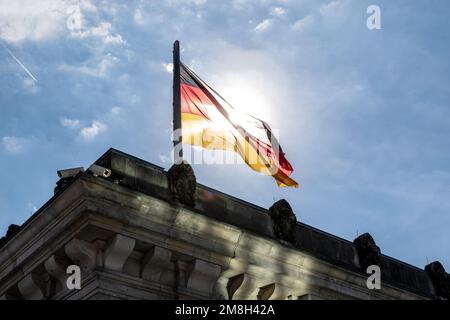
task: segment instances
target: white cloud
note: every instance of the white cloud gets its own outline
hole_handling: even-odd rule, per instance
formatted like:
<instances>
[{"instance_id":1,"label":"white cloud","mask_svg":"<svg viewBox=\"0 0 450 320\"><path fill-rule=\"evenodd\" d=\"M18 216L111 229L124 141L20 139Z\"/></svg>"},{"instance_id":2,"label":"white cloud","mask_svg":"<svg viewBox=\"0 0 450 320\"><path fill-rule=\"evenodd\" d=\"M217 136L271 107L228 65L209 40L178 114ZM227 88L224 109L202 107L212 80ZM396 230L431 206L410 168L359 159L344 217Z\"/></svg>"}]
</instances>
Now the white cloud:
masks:
<instances>
[{"instance_id":1,"label":"white cloud","mask_svg":"<svg viewBox=\"0 0 450 320\"><path fill-rule=\"evenodd\" d=\"M47 0L34 1L26 0L0 0L0 38L6 41L16 43L26 40L40 41L50 38L64 29L64 24L66 17L65 10L70 1L64 0L59 1Z\"/></svg>"},{"instance_id":2,"label":"white cloud","mask_svg":"<svg viewBox=\"0 0 450 320\"><path fill-rule=\"evenodd\" d=\"M166 72L171 73L172 73L173 69L173 63L163 63L163 66Z\"/></svg>"},{"instance_id":3,"label":"white cloud","mask_svg":"<svg viewBox=\"0 0 450 320\"><path fill-rule=\"evenodd\" d=\"M23 84L26 89L33 94L36 94L39 90L39 89L36 82L32 79L28 77L24 79Z\"/></svg>"},{"instance_id":4,"label":"white cloud","mask_svg":"<svg viewBox=\"0 0 450 320\"><path fill-rule=\"evenodd\" d=\"M57 36L65 31L68 32L75 38L83 39L92 37L101 39L106 44L121 44L124 42L120 34L112 34L112 24L106 21L100 21L100 13L109 11L107 6L102 6L100 11L90 0L41 0L37 1L29 0L0 0L0 38L8 42L19 43L26 40L37 41L47 40ZM99 21L99 22L93 26L88 23L88 21Z\"/></svg>"},{"instance_id":5,"label":"white cloud","mask_svg":"<svg viewBox=\"0 0 450 320\"><path fill-rule=\"evenodd\" d=\"M136 7L133 14L133 19L135 23L140 25L144 24L145 21L144 16L144 4L142 0L141 0L139 4Z\"/></svg>"},{"instance_id":6,"label":"white cloud","mask_svg":"<svg viewBox=\"0 0 450 320\"><path fill-rule=\"evenodd\" d=\"M319 8L319 11L321 15L325 16L333 14L339 5L339 1L332 1L328 3L323 5Z\"/></svg>"},{"instance_id":7,"label":"white cloud","mask_svg":"<svg viewBox=\"0 0 450 320\"><path fill-rule=\"evenodd\" d=\"M97 25L91 26L85 16L85 13L97 13L98 10L96 6L92 4L89 0L87 0L77 5L71 5L66 11L68 15L66 25L72 37L80 39L93 38L99 38L106 44L122 44L124 42L120 34L113 35L111 31L112 27L111 23L104 21L99 21ZM103 11L115 14L115 11L110 9L107 5L103 5ZM94 16L95 20L99 20L98 15Z\"/></svg>"},{"instance_id":8,"label":"white cloud","mask_svg":"<svg viewBox=\"0 0 450 320\"><path fill-rule=\"evenodd\" d=\"M207 0L169 0L171 1L167 1L171 7L178 8L182 5L185 4L189 5L193 4L197 6L201 6L207 3Z\"/></svg>"},{"instance_id":9,"label":"white cloud","mask_svg":"<svg viewBox=\"0 0 450 320\"><path fill-rule=\"evenodd\" d=\"M281 7L273 7L270 12L271 14L271 15L280 17L284 15L285 15L286 11Z\"/></svg>"},{"instance_id":10,"label":"white cloud","mask_svg":"<svg viewBox=\"0 0 450 320\"><path fill-rule=\"evenodd\" d=\"M147 9L146 6L148 3L147 4L143 1L141 0L137 5L134 10L133 13L133 19L134 23L140 26L142 26L151 24L155 24L161 23L166 20L164 13L158 10L154 10L154 8L150 9Z\"/></svg>"},{"instance_id":11,"label":"white cloud","mask_svg":"<svg viewBox=\"0 0 450 320\"><path fill-rule=\"evenodd\" d=\"M6 136L2 138L2 144L5 151L11 154L17 154L21 153L25 151L29 145L30 141L28 139L20 137L10 136Z\"/></svg>"},{"instance_id":12,"label":"white cloud","mask_svg":"<svg viewBox=\"0 0 450 320\"><path fill-rule=\"evenodd\" d=\"M78 128L80 125L80 121L76 119L71 119L64 117L60 119L60 122L63 127L72 128Z\"/></svg>"},{"instance_id":13,"label":"white cloud","mask_svg":"<svg viewBox=\"0 0 450 320\"><path fill-rule=\"evenodd\" d=\"M76 66L65 64L59 65L58 69L63 71L70 72L80 73L88 75L94 77L105 77L109 69L111 68L120 61L118 58L109 53L104 55L99 62L95 64L93 63L87 63L80 66Z\"/></svg>"},{"instance_id":14,"label":"white cloud","mask_svg":"<svg viewBox=\"0 0 450 320\"><path fill-rule=\"evenodd\" d=\"M111 111L112 114L117 115L121 113L122 112L122 108L121 108L117 106L116 106L112 108Z\"/></svg>"},{"instance_id":15,"label":"white cloud","mask_svg":"<svg viewBox=\"0 0 450 320\"><path fill-rule=\"evenodd\" d=\"M256 26L254 30L257 32L262 32L266 31L270 27L272 23L270 19L265 19Z\"/></svg>"},{"instance_id":16,"label":"white cloud","mask_svg":"<svg viewBox=\"0 0 450 320\"><path fill-rule=\"evenodd\" d=\"M103 132L107 130L107 126L101 122L96 120L93 120L91 126L82 128L80 131L80 136L83 140L87 141L91 141L92 140L98 135Z\"/></svg>"},{"instance_id":17,"label":"white cloud","mask_svg":"<svg viewBox=\"0 0 450 320\"><path fill-rule=\"evenodd\" d=\"M296 21L292 26L292 30L297 31L305 28L309 26L313 23L314 20L312 16L310 15Z\"/></svg>"},{"instance_id":18,"label":"white cloud","mask_svg":"<svg viewBox=\"0 0 450 320\"><path fill-rule=\"evenodd\" d=\"M133 19L137 24L143 24L144 20L142 10L143 9L139 6L134 10Z\"/></svg>"},{"instance_id":19,"label":"white cloud","mask_svg":"<svg viewBox=\"0 0 450 320\"><path fill-rule=\"evenodd\" d=\"M109 0L101 0L101 9L108 14L112 16L117 16L118 11L121 9L121 5L120 2L116 2Z\"/></svg>"},{"instance_id":20,"label":"white cloud","mask_svg":"<svg viewBox=\"0 0 450 320\"><path fill-rule=\"evenodd\" d=\"M109 22L102 21L96 26L88 27L82 22L78 25L71 27L71 35L75 38L83 39L91 37L96 38L100 38L106 44L123 44L124 42L120 34L113 35L111 32L112 26Z\"/></svg>"},{"instance_id":21,"label":"white cloud","mask_svg":"<svg viewBox=\"0 0 450 320\"><path fill-rule=\"evenodd\" d=\"M207 1L208 0L192 0L193 3L198 6L204 5Z\"/></svg>"}]
</instances>

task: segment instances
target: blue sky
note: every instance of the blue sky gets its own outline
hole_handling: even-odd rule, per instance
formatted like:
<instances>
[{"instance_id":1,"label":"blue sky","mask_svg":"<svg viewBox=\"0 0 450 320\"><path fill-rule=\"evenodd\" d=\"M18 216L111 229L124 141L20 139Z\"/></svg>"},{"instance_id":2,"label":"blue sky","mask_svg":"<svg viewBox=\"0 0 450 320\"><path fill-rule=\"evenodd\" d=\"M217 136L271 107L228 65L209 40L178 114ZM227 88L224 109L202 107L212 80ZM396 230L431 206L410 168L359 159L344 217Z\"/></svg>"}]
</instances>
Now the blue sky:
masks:
<instances>
[{"instance_id":1,"label":"blue sky","mask_svg":"<svg viewBox=\"0 0 450 320\"><path fill-rule=\"evenodd\" d=\"M384 253L422 268L428 261L439 260L450 270L450 85L450 30L448 1L276 0L219 1L207 0L127 1L62 0L16 1L0 0L0 163L3 175L0 184L0 233L4 234L9 223L22 223L52 195L57 169L89 165L111 146L166 168L170 168L171 84L170 66L173 40L180 39L182 47L182 59L236 107L255 114L279 130L280 142L295 170L293 176L301 185L300 189L279 189L270 177L258 175L243 165L193 165L199 182L268 208L274 200L285 198L291 203L299 220L349 240L364 232L370 232ZM382 30L368 30L366 8L373 3L381 7Z\"/></svg>"}]
</instances>

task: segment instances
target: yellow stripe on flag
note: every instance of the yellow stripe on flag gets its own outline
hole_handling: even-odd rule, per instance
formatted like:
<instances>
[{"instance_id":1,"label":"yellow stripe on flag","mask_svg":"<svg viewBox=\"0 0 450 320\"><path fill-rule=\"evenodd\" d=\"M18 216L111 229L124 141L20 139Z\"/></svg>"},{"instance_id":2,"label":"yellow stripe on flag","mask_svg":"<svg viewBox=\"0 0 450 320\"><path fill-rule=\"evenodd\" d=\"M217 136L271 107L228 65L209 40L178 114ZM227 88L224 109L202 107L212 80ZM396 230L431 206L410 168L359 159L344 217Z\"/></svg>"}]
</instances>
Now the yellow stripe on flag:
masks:
<instances>
[{"instance_id":1,"label":"yellow stripe on flag","mask_svg":"<svg viewBox=\"0 0 450 320\"><path fill-rule=\"evenodd\" d=\"M216 150L232 151L236 152L241 156L245 163L255 171L263 174L273 176L280 187L298 187L298 183L293 180L280 170L274 168L271 158L259 153L255 147L240 134L233 134L233 132L219 126L215 126L212 122L200 115L188 113L182 113L182 142L207 149Z\"/></svg>"}]
</instances>

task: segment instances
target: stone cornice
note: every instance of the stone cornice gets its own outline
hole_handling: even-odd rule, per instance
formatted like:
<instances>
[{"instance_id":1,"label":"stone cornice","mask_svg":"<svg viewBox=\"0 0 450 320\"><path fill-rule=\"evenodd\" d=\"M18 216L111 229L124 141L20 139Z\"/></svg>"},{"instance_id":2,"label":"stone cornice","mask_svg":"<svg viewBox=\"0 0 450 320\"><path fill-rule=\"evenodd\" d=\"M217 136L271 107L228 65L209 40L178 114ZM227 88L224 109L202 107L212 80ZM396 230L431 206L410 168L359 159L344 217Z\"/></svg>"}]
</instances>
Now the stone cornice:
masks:
<instances>
[{"instance_id":1,"label":"stone cornice","mask_svg":"<svg viewBox=\"0 0 450 320\"><path fill-rule=\"evenodd\" d=\"M0 250L0 296L17 285L23 296L40 297L41 275L53 278L62 285L64 279L61 269L64 264L58 264L60 254L73 261L83 260L85 265L84 294L99 294L99 282L106 295L108 284L103 279L138 287L136 297L157 288L155 282L168 283L167 271L177 275L168 288L177 288L175 293L167 289L165 294L178 298L188 297L205 298L209 297L222 298L238 297L249 299L267 297L277 298L302 296L306 294L331 298L396 299L420 299L432 297L434 290L425 273L415 269L404 269L426 282L426 290L412 288L383 279L382 291L368 290L365 284L367 276L361 270L355 245L298 223L294 234L289 236L290 243L276 238L268 211L202 186L198 184L195 205L183 205L169 195L167 179L162 169L112 151L96 163L112 168L113 179L105 179L85 173L80 175L33 216ZM308 242L318 235L324 239L324 244L337 244L348 259L342 262L316 252ZM57 292L52 298L75 298L77 294L63 291ZM398 264L401 263L381 255L381 264ZM80 257L83 246L93 254ZM148 276L157 272L158 277Z\"/></svg>"}]
</instances>

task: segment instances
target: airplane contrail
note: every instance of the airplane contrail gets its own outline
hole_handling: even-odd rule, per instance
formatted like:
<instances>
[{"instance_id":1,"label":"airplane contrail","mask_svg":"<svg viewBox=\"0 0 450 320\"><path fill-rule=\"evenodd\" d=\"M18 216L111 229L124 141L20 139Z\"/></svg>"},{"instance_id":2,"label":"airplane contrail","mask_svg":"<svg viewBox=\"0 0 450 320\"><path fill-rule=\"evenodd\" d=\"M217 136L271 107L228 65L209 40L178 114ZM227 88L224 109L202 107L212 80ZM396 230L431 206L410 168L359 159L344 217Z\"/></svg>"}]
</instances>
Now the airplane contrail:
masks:
<instances>
[{"instance_id":1,"label":"airplane contrail","mask_svg":"<svg viewBox=\"0 0 450 320\"><path fill-rule=\"evenodd\" d=\"M36 78L26 67L9 49L2 43L2 45L10 55L19 65L27 74L33 81L38 82L38 81Z\"/></svg>"}]
</instances>

